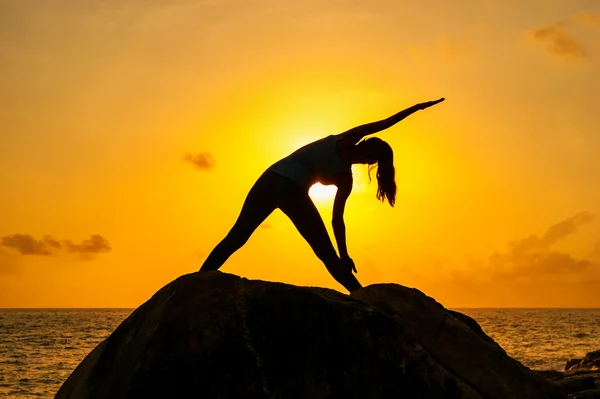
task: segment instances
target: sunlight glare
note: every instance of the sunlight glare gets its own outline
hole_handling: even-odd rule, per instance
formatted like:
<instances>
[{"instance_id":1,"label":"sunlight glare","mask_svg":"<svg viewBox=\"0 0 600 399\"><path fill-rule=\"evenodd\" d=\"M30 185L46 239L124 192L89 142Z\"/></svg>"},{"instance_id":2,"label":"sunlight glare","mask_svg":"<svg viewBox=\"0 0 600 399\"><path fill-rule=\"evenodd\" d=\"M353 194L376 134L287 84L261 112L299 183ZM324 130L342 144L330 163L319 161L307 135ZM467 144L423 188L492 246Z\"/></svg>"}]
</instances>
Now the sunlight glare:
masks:
<instances>
[{"instance_id":1,"label":"sunlight glare","mask_svg":"<svg viewBox=\"0 0 600 399\"><path fill-rule=\"evenodd\" d=\"M309 191L309 195L313 200L318 201L326 201L331 200L334 198L338 188L334 185L330 185L326 186L319 183L315 183L317 184L312 185Z\"/></svg>"}]
</instances>

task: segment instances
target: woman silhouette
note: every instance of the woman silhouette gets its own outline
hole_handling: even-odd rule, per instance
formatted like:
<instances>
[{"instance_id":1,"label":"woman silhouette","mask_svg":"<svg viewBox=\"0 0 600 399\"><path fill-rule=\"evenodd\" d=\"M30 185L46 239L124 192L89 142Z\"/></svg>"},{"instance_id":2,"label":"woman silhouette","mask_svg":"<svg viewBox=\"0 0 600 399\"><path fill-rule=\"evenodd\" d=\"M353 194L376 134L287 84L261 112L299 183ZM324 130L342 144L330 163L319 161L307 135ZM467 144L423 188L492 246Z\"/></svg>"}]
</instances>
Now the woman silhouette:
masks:
<instances>
[{"instance_id":1,"label":"woman silhouette","mask_svg":"<svg viewBox=\"0 0 600 399\"><path fill-rule=\"evenodd\" d=\"M237 250L243 246L258 226L277 208L287 215L335 280L350 292L362 286L351 272L358 272L347 250L343 215L346 201L352 189L353 180L351 172L351 164L369 164L369 172L377 164L377 198L394 206L396 193L395 172L393 164L393 151L387 142L375 137L362 140L366 136L387 129L418 110L422 110L445 100L441 99L417 104L383 120L359 126L337 135L331 135L308 144L272 165L262 174L250 190L236 222L224 239L214 248L199 271L217 270ZM333 206L332 225L339 252L339 258L327 232L323 221L308 193L310 187L317 182L338 187Z\"/></svg>"}]
</instances>

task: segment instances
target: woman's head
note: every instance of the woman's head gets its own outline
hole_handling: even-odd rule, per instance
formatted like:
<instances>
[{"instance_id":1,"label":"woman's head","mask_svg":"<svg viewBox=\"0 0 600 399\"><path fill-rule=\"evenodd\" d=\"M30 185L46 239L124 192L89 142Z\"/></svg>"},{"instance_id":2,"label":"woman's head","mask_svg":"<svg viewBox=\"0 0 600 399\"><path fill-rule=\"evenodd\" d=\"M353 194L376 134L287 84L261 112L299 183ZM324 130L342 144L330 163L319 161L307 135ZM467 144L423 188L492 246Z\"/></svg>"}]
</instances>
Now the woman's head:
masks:
<instances>
[{"instance_id":1,"label":"woman's head","mask_svg":"<svg viewBox=\"0 0 600 399\"><path fill-rule=\"evenodd\" d=\"M369 165L368 173L371 180L371 170L375 168L375 163L377 166L377 171L376 175L378 183L377 194L377 198L383 202L387 199L388 203L393 207L395 203L396 193L397 189L395 181L395 169L393 165L393 150L387 142L375 137L371 137L360 142L356 145L357 155L357 159L359 163L364 163Z\"/></svg>"}]
</instances>

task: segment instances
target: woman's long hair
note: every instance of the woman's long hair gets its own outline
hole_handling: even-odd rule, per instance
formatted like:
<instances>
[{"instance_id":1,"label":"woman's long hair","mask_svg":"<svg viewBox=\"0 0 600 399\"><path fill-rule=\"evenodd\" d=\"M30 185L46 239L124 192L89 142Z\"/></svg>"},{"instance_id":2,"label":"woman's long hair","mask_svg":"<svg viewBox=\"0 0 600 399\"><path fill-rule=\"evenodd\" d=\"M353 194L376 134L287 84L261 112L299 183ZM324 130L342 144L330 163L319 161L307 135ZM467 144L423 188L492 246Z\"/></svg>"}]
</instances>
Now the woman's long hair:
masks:
<instances>
[{"instance_id":1,"label":"woman's long hair","mask_svg":"<svg viewBox=\"0 0 600 399\"><path fill-rule=\"evenodd\" d=\"M369 163L368 172L369 179L371 182L371 172L377 164L377 172L376 174L378 185L376 197L383 203L386 199L392 208L395 204L397 188L395 180L395 169L393 163L393 151L390 145L386 142L376 137L372 137L362 141L358 145L367 146L375 155L375 159Z\"/></svg>"}]
</instances>

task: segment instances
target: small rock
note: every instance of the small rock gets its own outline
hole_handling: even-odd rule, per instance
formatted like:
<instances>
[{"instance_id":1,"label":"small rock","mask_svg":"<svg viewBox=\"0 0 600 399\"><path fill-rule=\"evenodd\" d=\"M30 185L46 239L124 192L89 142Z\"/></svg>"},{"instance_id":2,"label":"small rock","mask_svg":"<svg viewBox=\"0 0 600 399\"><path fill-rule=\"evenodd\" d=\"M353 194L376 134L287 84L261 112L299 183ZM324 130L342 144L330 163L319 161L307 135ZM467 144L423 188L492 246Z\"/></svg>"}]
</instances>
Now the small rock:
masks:
<instances>
[{"instance_id":1,"label":"small rock","mask_svg":"<svg viewBox=\"0 0 600 399\"><path fill-rule=\"evenodd\" d=\"M587 353L583 359L571 359L566 363L565 370L567 371L583 369L588 370L600 370L600 350Z\"/></svg>"},{"instance_id":2,"label":"small rock","mask_svg":"<svg viewBox=\"0 0 600 399\"><path fill-rule=\"evenodd\" d=\"M582 360L583 359L575 358L573 359L571 359L566 362L565 369L566 371L570 370L573 366L581 364Z\"/></svg>"}]
</instances>

